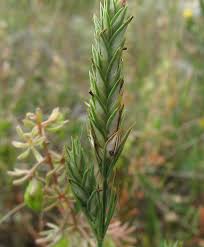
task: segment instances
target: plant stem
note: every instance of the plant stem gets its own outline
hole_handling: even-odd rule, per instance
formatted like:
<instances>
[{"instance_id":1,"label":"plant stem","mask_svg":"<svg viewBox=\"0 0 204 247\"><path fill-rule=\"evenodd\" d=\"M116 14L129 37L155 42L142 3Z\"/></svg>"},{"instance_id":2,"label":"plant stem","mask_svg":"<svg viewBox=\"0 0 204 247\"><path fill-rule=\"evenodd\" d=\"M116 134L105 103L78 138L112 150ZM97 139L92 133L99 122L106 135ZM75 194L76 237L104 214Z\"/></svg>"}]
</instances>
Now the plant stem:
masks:
<instances>
[{"instance_id":1,"label":"plant stem","mask_svg":"<svg viewBox=\"0 0 204 247\"><path fill-rule=\"evenodd\" d=\"M25 207L25 203L22 203L20 204L16 207L11 210L4 216L0 219L0 225L6 221L6 220L19 211L23 208Z\"/></svg>"},{"instance_id":2,"label":"plant stem","mask_svg":"<svg viewBox=\"0 0 204 247\"><path fill-rule=\"evenodd\" d=\"M97 247L103 247L103 241L99 240L98 241Z\"/></svg>"},{"instance_id":3,"label":"plant stem","mask_svg":"<svg viewBox=\"0 0 204 247\"><path fill-rule=\"evenodd\" d=\"M107 179L108 178L104 177L103 186L103 233L105 236L105 224L106 214L107 200L106 195L107 197L107 192L108 184Z\"/></svg>"}]
</instances>

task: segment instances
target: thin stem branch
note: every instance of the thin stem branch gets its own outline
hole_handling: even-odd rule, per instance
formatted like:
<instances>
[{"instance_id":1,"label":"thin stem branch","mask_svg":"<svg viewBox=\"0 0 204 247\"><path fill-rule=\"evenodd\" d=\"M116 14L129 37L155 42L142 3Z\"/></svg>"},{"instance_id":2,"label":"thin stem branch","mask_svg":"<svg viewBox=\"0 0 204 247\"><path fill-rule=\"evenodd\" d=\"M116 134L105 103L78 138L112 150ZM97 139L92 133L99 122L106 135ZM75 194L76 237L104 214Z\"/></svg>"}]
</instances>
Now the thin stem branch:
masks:
<instances>
[{"instance_id":1,"label":"thin stem branch","mask_svg":"<svg viewBox=\"0 0 204 247\"><path fill-rule=\"evenodd\" d=\"M4 216L0 219L0 225L6 221L6 220L19 211L23 208L24 208L25 204L26 203L22 203L20 204L16 207L11 210Z\"/></svg>"},{"instance_id":2,"label":"thin stem branch","mask_svg":"<svg viewBox=\"0 0 204 247\"><path fill-rule=\"evenodd\" d=\"M108 178L104 177L103 186L103 234L105 234L105 225L106 215L107 199L107 194L108 184L107 179Z\"/></svg>"}]
</instances>

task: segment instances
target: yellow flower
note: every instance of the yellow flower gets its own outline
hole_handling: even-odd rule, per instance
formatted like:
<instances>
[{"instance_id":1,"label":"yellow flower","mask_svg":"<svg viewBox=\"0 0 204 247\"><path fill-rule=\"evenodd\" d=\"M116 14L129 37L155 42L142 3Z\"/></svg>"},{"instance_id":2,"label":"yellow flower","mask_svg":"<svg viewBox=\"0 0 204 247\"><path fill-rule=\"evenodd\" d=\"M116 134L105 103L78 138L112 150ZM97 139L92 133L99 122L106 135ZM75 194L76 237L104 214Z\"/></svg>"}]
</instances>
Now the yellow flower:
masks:
<instances>
[{"instance_id":1,"label":"yellow flower","mask_svg":"<svg viewBox=\"0 0 204 247\"><path fill-rule=\"evenodd\" d=\"M186 19L191 19L193 17L193 13L191 9L189 8L185 9L184 9L183 13L183 17Z\"/></svg>"}]
</instances>

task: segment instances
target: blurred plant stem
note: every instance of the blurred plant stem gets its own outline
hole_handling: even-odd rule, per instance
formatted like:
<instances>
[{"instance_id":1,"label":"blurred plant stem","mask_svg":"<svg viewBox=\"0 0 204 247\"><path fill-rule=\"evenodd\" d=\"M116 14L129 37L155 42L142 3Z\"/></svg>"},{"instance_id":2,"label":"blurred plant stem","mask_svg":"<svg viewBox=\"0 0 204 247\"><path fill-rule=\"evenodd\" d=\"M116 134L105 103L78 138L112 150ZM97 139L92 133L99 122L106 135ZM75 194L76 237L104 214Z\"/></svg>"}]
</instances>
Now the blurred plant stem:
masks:
<instances>
[{"instance_id":1,"label":"blurred plant stem","mask_svg":"<svg viewBox=\"0 0 204 247\"><path fill-rule=\"evenodd\" d=\"M2 224L12 216L25 207L25 203L24 202L20 204L11 210L4 216L0 219L0 226Z\"/></svg>"}]
</instances>

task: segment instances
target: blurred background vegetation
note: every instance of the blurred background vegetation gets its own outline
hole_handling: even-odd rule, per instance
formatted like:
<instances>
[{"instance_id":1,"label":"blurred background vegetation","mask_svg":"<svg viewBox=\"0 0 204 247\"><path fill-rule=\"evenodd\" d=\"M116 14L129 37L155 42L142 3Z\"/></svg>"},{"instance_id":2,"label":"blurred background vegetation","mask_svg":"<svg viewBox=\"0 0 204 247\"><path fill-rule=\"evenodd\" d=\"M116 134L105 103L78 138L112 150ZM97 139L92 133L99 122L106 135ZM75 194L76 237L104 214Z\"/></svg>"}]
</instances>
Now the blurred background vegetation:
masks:
<instances>
[{"instance_id":1,"label":"blurred background vegetation","mask_svg":"<svg viewBox=\"0 0 204 247\"><path fill-rule=\"evenodd\" d=\"M185 247L204 247L204 71L203 67L204 57L204 1L200 0L128 0L131 14L135 17L128 31L127 44L128 49L124 57L126 84L125 102L127 110L127 125L135 121L136 124L119 164L119 176L121 196L118 211L121 221L128 222L136 227L135 237L137 241L136 247L158 247L164 239L183 240ZM71 135L79 135L85 130L86 112L84 102L88 97L89 87L88 72L90 65L91 44L93 36L92 14L97 12L99 1L91 0L0 0L0 7L0 195L0 218L24 199L22 188L12 186L12 182L6 172L16 166L17 153L11 143L16 137L15 128L27 112L33 112L37 106L49 113L57 105L71 122L56 136L57 150L70 140ZM10 221L0 227L0 246L7 247L35 246L32 240L30 225L34 224L30 210L15 215Z\"/></svg>"}]
</instances>

